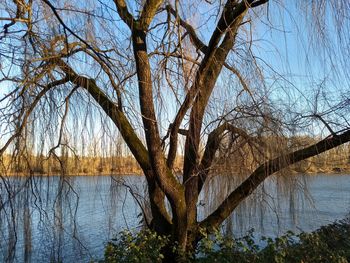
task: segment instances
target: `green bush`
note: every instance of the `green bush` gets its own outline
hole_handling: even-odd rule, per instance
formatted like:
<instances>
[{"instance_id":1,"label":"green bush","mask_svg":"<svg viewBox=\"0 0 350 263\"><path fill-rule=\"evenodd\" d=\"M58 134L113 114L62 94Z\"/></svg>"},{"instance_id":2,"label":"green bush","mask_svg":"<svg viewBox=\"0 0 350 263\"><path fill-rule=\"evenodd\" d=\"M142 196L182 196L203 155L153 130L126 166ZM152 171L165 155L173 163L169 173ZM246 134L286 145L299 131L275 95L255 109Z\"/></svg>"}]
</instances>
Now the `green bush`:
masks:
<instances>
[{"instance_id":1,"label":"green bush","mask_svg":"<svg viewBox=\"0 0 350 263\"><path fill-rule=\"evenodd\" d=\"M153 263L162 262L164 257L162 253L162 249L169 243L169 239L166 237L160 236L155 233L148 230L143 230L137 233L133 233L129 231L124 231L120 233L117 237L107 244L104 255L105 257L102 262L111 263L118 263L122 262L135 263Z\"/></svg>"},{"instance_id":2,"label":"green bush","mask_svg":"<svg viewBox=\"0 0 350 263\"><path fill-rule=\"evenodd\" d=\"M255 263L287 263L291 262L310 263L316 262L343 263L350 262L350 218L321 228L311 233L302 233L296 236L293 232L288 232L284 235L275 239L262 237L259 243L254 237L254 232L250 231L246 236L238 239L223 236L219 231L212 235L207 235L203 232L203 238L198 245L196 252L196 258L188 257L188 262L201 263L221 262L224 263ZM163 258L162 249L170 242L169 238L160 236L148 230L143 230L138 233L132 233L128 231L124 231L114 240L108 244L105 250L105 258L103 262L109 263L120 262L142 263L155 262L162 262ZM257 244L263 244L261 247ZM172 249L176 249L175 245Z\"/></svg>"},{"instance_id":3,"label":"green bush","mask_svg":"<svg viewBox=\"0 0 350 263\"><path fill-rule=\"evenodd\" d=\"M289 231L284 235L275 239L262 237L260 243L266 243L261 249L254 240L253 236L253 232L249 232L247 236L239 239L223 238L218 233L209 239L207 238L203 239L198 248L197 257L196 262L204 263L215 262L233 262L242 263L246 262L267 263L273 262L278 263L300 262L305 263L325 263L343 263L350 262L350 220L348 219L323 227L311 233L303 233L296 235Z\"/></svg>"}]
</instances>

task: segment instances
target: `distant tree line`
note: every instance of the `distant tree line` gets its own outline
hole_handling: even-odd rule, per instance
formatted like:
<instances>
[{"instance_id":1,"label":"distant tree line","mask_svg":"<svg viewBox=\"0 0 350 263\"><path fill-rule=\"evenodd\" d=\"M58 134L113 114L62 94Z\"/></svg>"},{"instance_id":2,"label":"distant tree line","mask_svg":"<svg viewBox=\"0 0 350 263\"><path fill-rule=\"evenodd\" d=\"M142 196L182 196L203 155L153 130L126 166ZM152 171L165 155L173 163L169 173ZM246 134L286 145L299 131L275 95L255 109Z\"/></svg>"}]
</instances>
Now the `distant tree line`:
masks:
<instances>
[{"instance_id":1,"label":"distant tree line","mask_svg":"<svg viewBox=\"0 0 350 263\"><path fill-rule=\"evenodd\" d=\"M100 154L80 156L76 155L70 156L66 148L62 146L60 155L52 155L48 156L32 154L24 156L6 154L1 159L1 170L11 175L27 175L32 174L57 175L63 173L69 175L84 175L133 174L142 175L142 170L135 159L132 155L123 155L105 156ZM247 174L252 172L265 157L274 158L280 153L282 148L290 147L289 149L297 150L308 145L316 142L318 138L313 138L309 136L277 137L258 138L261 144L262 140L265 144L263 149L252 148L250 144L242 145L243 142L238 141L232 142L230 137L228 136L216 156L211 173L213 175L218 175ZM299 162L287 168L284 172L295 173L317 173L350 172L350 144L345 144L336 148ZM175 162L174 168L177 173L182 173L183 157L179 155Z\"/></svg>"}]
</instances>

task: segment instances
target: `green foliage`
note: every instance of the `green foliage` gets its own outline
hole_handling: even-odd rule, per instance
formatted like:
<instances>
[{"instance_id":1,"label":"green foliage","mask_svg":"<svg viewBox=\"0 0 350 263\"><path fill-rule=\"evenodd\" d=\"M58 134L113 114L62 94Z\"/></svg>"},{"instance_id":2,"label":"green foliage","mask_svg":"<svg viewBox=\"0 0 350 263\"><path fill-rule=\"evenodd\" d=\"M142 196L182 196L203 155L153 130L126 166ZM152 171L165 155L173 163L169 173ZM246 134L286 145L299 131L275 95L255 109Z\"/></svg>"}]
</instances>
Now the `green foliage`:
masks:
<instances>
[{"instance_id":1,"label":"green foliage","mask_svg":"<svg viewBox=\"0 0 350 263\"><path fill-rule=\"evenodd\" d=\"M196 253L196 259L189 255L186 261L196 263L209 263L213 262L232 263L255 263L290 263L295 262L310 263L316 262L343 263L350 262L350 218L327 226L322 227L318 230L311 233L303 233L296 235L289 231L284 235L275 239L264 237L258 242L254 235L253 230L249 232L244 237L237 239L229 237L224 237L219 231L209 236L205 231L200 232L203 238L197 247ZM105 259L103 262L109 263L120 262L140 262L144 263L153 262L161 262L164 258L162 252L165 247L175 252L176 248L175 245L171 244L169 238L160 236L148 230L144 230L136 234L126 231L122 232L113 242L108 243L105 252Z\"/></svg>"},{"instance_id":2,"label":"green foliage","mask_svg":"<svg viewBox=\"0 0 350 263\"><path fill-rule=\"evenodd\" d=\"M350 220L346 220L322 227L317 231L310 233L303 233L296 235L289 231L284 235L275 239L262 237L260 242L265 244L261 249L253 237L253 231L249 232L245 237L239 239L225 238L221 235L217 233L211 238L204 238L198 248L196 263L221 262L231 262L244 263L246 262L267 263L273 262L278 263L290 263L294 262L313 263L321 263L325 262L332 263L343 263L350 262Z\"/></svg>"},{"instance_id":3,"label":"green foliage","mask_svg":"<svg viewBox=\"0 0 350 263\"><path fill-rule=\"evenodd\" d=\"M197 253L197 259L194 261L200 263L221 262L225 263L232 262L243 262L241 263L250 262L255 262L256 254L259 250L259 246L255 242L253 238L253 230L250 230L245 237L237 239L230 237L225 237L218 231L213 234L214 235L208 236L204 235L204 237L201 241L198 246Z\"/></svg>"},{"instance_id":4,"label":"green foliage","mask_svg":"<svg viewBox=\"0 0 350 263\"><path fill-rule=\"evenodd\" d=\"M169 239L166 237L160 236L155 233L148 230L143 230L137 233L136 234L126 230L121 232L117 237L107 244L105 251L105 259L101 262L112 263L124 262L133 263L153 263L162 262L164 256L162 253L162 249L169 243Z\"/></svg>"}]
</instances>

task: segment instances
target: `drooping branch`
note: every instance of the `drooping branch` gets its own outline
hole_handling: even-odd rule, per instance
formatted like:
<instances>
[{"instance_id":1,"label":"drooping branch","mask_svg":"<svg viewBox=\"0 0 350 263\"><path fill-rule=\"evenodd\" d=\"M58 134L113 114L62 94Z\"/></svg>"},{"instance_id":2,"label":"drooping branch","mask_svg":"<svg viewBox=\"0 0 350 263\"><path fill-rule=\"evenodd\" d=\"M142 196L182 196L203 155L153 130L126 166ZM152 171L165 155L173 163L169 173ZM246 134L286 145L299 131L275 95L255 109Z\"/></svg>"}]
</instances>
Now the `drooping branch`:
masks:
<instances>
[{"instance_id":1,"label":"drooping branch","mask_svg":"<svg viewBox=\"0 0 350 263\"><path fill-rule=\"evenodd\" d=\"M0 150L0 156L4 155L3 154L14 139L21 135L21 134L23 130L27 124L28 119L35 108L36 106L44 95L52 88L56 86L62 85L68 82L69 82L69 77L67 76L62 79L54 81L46 85L38 94L28 108L24 114L23 119L13 135L7 140L5 144Z\"/></svg>"},{"instance_id":2,"label":"drooping branch","mask_svg":"<svg viewBox=\"0 0 350 263\"><path fill-rule=\"evenodd\" d=\"M318 114L313 114L314 117L318 119L325 125L328 130L332 135L336 135L335 133L328 123L324 120L322 116Z\"/></svg>"},{"instance_id":3,"label":"drooping branch","mask_svg":"<svg viewBox=\"0 0 350 263\"><path fill-rule=\"evenodd\" d=\"M64 135L64 128L68 114L69 110L70 99L71 97L75 92L78 88L78 86L75 86L69 93L67 97L65 99L65 109L62 117L61 120L60 128L58 134L58 139L56 145L49 150L49 158L52 153L61 163L61 161L60 159L55 152L55 150L59 148L62 144L62 139ZM63 175L64 174L66 173L62 171ZM62 166L64 170L66 168Z\"/></svg>"},{"instance_id":4,"label":"drooping branch","mask_svg":"<svg viewBox=\"0 0 350 263\"><path fill-rule=\"evenodd\" d=\"M181 18L174 8L170 5L166 5L166 10L176 18L181 26L187 31L192 42L196 48L196 49L202 51L204 54L206 51L207 47L197 35L196 31L195 30L192 25L191 25Z\"/></svg>"},{"instance_id":5,"label":"drooping branch","mask_svg":"<svg viewBox=\"0 0 350 263\"><path fill-rule=\"evenodd\" d=\"M234 43L235 36L242 20L248 8L248 4L254 1L243 1L238 4L234 1L228 0L217 26L210 39L208 47L202 47L201 41L199 39L192 31L190 26L182 22L182 25L192 33L192 37L195 41L193 43L197 44L199 49L205 50L205 55L197 71L194 84L187 93L185 98L176 115L172 124L170 135L170 140L168 158L168 165L171 166L174 161L176 156L178 131L182 121L197 95L198 94L203 94L202 99L197 100L197 105L203 104L193 112L193 117L196 121L197 125L191 125L197 127L201 120L200 116L194 116L201 111L203 107L206 108L206 101L209 97L228 54ZM196 159L193 154L189 153L184 155L189 157L184 166L184 174L190 174L194 167L189 163L193 163ZM196 136L190 133L194 131L193 127L191 127L187 140L194 140L197 142L189 143L195 146L199 144L199 138L200 128ZM223 35L225 35L224 39L220 45L219 44ZM197 155L196 148L192 151ZM171 11L168 6L169 12Z\"/></svg>"},{"instance_id":6,"label":"drooping branch","mask_svg":"<svg viewBox=\"0 0 350 263\"><path fill-rule=\"evenodd\" d=\"M149 159L146 148L136 134L133 128L127 119L123 112L121 112L117 105L112 102L102 91L97 85L94 79L90 79L86 77L78 75L67 63L60 59L55 59L56 64L60 67L61 70L67 74L71 82L83 88L89 92L89 93L102 108L105 112L112 120L116 125L125 141L138 162L143 170L147 170L151 169Z\"/></svg>"},{"instance_id":7,"label":"drooping branch","mask_svg":"<svg viewBox=\"0 0 350 263\"><path fill-rule=\"evenodd\" d=\"M64 30L64 31L68 31L70 33L80 41L89 49L102 61L104 61L104 59L101 54L97 51L97 49L92 46L85 40L74 32L63 20L59 14L56 7L48 0L41 0L50 8L54 15L62 26L63 26ZM67 50L69 46L67 36L65 37L66 45ZM109 66L107 62L106 64L107 68ZM120 0L122 1L124 0Z\"/></svg>"},{"instance_id":8,"label":"drooping branch","mask_svg":"<svg viewBox=\"0 0 350 263\"><path fill-rule=\"evenodd\" d=\"M104 64L96 55L88 50L85 50L85 52L93 58L94 58L104 71L108 77L111 85L116 93L117 95L118 103L118 107L121 112L123 109L123 107L122 98L120 85L117 84L114 79L114 76L116 76L115 72L110 70L111 69Z\"/></svg>"},{"instance_id":9,"label":"drooping branch","mask_svg":"<svg viewBox=\"0 0 350 263\"><path fill-rule=\"evenodd\" d=\"M9 28L16 24L16 22L20 22L29 23L31 19L25 18L25 14L29 11L31 7L24 2L26 1L18 0L13 0L13 1L16 6L16 14L14 18L1 18L0 20L3 21L11 21L3 26L3 36L0 36L0 40L2 40L8 34L9 30Z\"/></svg>"},{"instance_id":10,"label":"drooping branch","mask_svg":"<svg viewBox=\"0 0 350 263\"><path fill-rule=\"evenodd\" d=\"M195 82L196 88L198 91L192 107L190 117L189 136L187 136L185 148L184 173L185 178L192 175L198 160L201 126L206 107L218 77L228 55L234 44L236 35L242 20L247 10L243 11L245 12L239 14L239 16L235 18L233 24L230 24L230 29L226 34L220 46L212 52L210 48L205 57L198 71Z\"/></svg>"},{"instance_id":11,"label":"drooping branch","mask_svg":"<svg viewBox=\"0 0 350 263\"><path fill-rule=\"evenodd\" d=\"M62 71L66 73L72 83L81 87L88 91L88 92L95 100L116 125L126 143L144 172L145 175L148 182L151 207L154 215L158 215L156 222L161 222L165 225L171 225L170 217L164 205L164 194L155 179L156 179L152 169L148 153L146 148L136 134L134 129L124 114L117 105L112 102L101 90L96 83L94 79L90 79L79 75L65 62L59 59L55 59L55 63L59 66Z\"/></svg>"},{"instance_id":12,"label":"drooping branch","mask_svg":"<svg viewBox=\"0 0 350 263\"><path fill-rule=\"evenodd\" d=\"M269 176L288 166L334 148L350 141L350 130L347 130L338 135L333 135L326 138L317 143L305 148L278 157L268 161L259 167L239 186L232 192L229 195L216 210L200 223L200 227L204 228L210 231L218 227L233 211L243 200L247 197Z\"/></svg>"},{"instance_id":13,"label":"drooping branch","mask_svg":"<svg viewBox=\"0 0 350 263\"><path fill-rule=\"evenodd\" d=\"M204 153L199 166L199 173L198 192L200 192L206 180L211 167L213 162L215 158L215 155L221 143L223 134L227 131L238 136L243 138L246 142L251 143L257 144L258 145L262 143L256 138L247 134L244 130L234 126L227 122L225 122L219 126L212 131L208 136L207 142Z\"/></svg>"},{"instance_id":14,"label":"drooping branch","mask_svg":"<svg viewBox=\"0 0 350 263\"><path fill-rule=\"evenodd\" d=\"M255 104L257 104L254 99L253 95L247 83L244 79L239 70L225 62L224 64L225 68L226 68L232 72L234 74L235 74L241 84L243 88L250 96Z\"/></svg>"},{"instance_id":15,"label":"drooping branch","mask_svg":"<svg viewBox=\"0 0 350 263\"><path fill-rule=\"evenodd\" d=\"M184 173L184 178L192 176L196 170L197 163L200 138L201 126L206 107L217 79L231 49L233 48L238 30L246 13L251 6L251 4L258 1L242 1L238 3L235 1L227 1L222 14L215 30L210 39L204 58L198 70L195 81L196 95L192 108L190 116L189 136L187 136L185 148ZM221 41L222 36L224 36L223 40Z\"/></svg>"}]
</instances>

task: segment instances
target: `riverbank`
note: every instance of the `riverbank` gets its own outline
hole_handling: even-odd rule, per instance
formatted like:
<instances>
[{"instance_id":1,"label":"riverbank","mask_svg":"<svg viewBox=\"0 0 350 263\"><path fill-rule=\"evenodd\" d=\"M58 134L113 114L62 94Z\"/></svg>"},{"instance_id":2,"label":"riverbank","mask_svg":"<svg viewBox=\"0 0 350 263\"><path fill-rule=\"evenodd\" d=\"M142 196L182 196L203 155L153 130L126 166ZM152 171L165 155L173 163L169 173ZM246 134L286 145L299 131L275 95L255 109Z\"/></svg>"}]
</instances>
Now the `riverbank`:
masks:
<instances>
[{"instance_id":1,"label":"riverbank","mask_svg":"<svg viewBox=\"0 0 350 263\"><path fill-rule=\"evenodd\" d=\"M64 174L65 177L80 177L85 176L89 177L96 176L114 176L118 177L123 176L143 176L143 175L142 171L133 171L135 172L125 171L127 172L113 173L72 173ZM309 172L305 172L289 171L290 175L307 175L311 176L323 174L322 175L334 176L337 175L350 175L350 169L343 170L337 171L339 170L328 170L320 169L318 170L311 171ZM27 172L25 173L0 173L0 176L9 177L28 177L32 176L37 177L45 177L58 176L62 176L62 174L60 173L49 174L45 173L33 173ZM181 176L180 170L177 174L177 175Z\"/></svg>"},{"instance_id":2,"label":"riverbank","mask_svg":"<svg viewBox=\"0 0 350 263\"><path fill-rule=\"evenodd\" d=\"M326 262L343 263L350 262L350 218L346 219L324 226L310 233L303 233L296 235L291 232L275 239L264 237L258 242L253 238L253 232L249 232L244 238L237 239L226 237L219 233L213 236L204 239L200 242L195 254L195 259L191 256L187 258L186 262L191 263L210 263L214 262L227 263L269 263L274 262L283 263L292 262L315 263L322 263ZM122 232L118 239L108 243L105 250L104 260L99 263L126 262L130 263L143 262L162 262L163 256L161 253L163 247L169 245L170 240L166 237L161 237L147 230L142 230L141 232L133 233L126 231Z\"/></svg>"},{"instance_id":3,"label":"riverbank","mask_svg":"<svg viewBox=\"0 0 350 263\"><path fill-rule=\"evenodd\" d=\"M263 263L278 262L282 263L287 262L320 263L328 262L341 263L350 262L350 217L322 227L310 233L303 233L296 235L290 232L280 237L274 239L268 238L261 238L265 245L261 248L250 235L238 240L227 239L219 240L215 240L213 247L206 255L195 261L199 263L219 262L244 263ZM221 249L215 249L215 245Z\"/></svg>"},{"instance_id":4,"label":"riverbank","mask_svg":"<svg viewBox=\"0 0 350 263\"><path fill-rule=\"evenodd\" d=\"M142 170L135 159L131 156L110 156L106 157L98 156L71 156L64 154L60 156L29 155L24 158L18 156L5 155L0 158L0 175L15 176L25 176L29 175L40 176L54 176L62 174L69 176L84 176L97 175L106 176L113 175L117 176L126 175L142 175ZM281 171L286 174L345 174L350 173L350 159L348 151L348 147L342 147L345 149L336 149L299 162ZM212 174L228 175L229 176L233 174L249 175L262 163L266 161L265 158L259 161L237 156L226 156L215 160L211 169ZM181 175L183 166L183 156L178 156L174 163L173 169L175 173Z\"/></svg>"}]
</instances>

